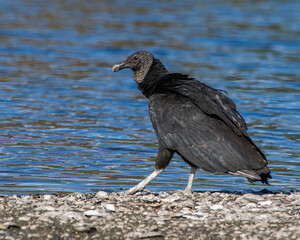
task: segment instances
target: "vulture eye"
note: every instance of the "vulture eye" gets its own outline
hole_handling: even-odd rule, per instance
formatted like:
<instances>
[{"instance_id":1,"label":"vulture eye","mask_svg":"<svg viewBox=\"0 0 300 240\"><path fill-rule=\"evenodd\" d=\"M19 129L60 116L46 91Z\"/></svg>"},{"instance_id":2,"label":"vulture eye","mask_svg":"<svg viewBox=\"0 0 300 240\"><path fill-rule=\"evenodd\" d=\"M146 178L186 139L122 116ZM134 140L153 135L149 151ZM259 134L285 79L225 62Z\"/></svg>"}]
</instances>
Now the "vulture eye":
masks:
<instances>
[{"instance_id":1,"label":"vulture eye","mask_svg":"<svg viewBox=\"0 0 300 240\"><path fill-rule=\"evenodd\" d=\"M134 56L134 60L137 60L139 58L136 56Z\"/></svg>"}]
</instances>

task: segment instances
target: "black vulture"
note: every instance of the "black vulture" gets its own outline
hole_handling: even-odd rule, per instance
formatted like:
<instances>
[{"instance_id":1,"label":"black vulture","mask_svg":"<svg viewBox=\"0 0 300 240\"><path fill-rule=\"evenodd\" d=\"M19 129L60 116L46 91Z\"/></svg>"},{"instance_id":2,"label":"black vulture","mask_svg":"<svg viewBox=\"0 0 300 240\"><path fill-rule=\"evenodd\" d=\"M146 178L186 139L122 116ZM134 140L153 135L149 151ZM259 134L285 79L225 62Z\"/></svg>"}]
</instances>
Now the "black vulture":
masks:
<instances>
[{"instance_id":1,"label":"black vulture","mask_svg":"<svg viewBox=\"0 0 300 240\"><path fill-rule=\"evenodd\" d=\"M138 51L130 56L120 63L113 66L112 71L116 72L125 68L130 68L133 72L133 77L142 93L148 98L149 114L155 133L158 139L158 150L155 171L144 180L126 192L132 194L143 190L145 186L167 167L174 153L176 153L191 166L191 172L185 192L191 192L195 172L198 167L206 171L226 173L246 177L250 182L259 181L268 184L268 178L271 178L270 172L266 158L262 152L255 144L246 132L247 126L232 100L223 94L221 90L214 89L185 74L177 73L169 73L162 63L150 53L146 51Z\"/></svg>"}]
</instances>

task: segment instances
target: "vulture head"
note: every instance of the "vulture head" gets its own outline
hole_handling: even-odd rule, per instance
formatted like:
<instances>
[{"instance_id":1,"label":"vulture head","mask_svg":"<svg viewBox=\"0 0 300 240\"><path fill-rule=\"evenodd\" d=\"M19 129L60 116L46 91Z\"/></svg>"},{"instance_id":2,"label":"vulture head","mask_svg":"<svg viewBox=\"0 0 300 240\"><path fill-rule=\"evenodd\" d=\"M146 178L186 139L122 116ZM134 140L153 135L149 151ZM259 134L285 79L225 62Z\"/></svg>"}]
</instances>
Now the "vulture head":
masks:
<instances>
[{"instance_id":1,"label":"vulture head","mask_svg":"<svg viewBox=\"0 0 300 240\"><path fill-rule=\"evenodd\" d=\"M133 54L127 57L126 59L119 63L114 65L112 68L112 72L116 72L126 68L130 68L133 71L134 75L134 80L139 84L143 82L143 81L149 73L155 74L157 72L160 74L166 73L167 71L158 59L154 58L154 56L150 53L146 51L138 51Z\"/></svg>"}]
</instances>

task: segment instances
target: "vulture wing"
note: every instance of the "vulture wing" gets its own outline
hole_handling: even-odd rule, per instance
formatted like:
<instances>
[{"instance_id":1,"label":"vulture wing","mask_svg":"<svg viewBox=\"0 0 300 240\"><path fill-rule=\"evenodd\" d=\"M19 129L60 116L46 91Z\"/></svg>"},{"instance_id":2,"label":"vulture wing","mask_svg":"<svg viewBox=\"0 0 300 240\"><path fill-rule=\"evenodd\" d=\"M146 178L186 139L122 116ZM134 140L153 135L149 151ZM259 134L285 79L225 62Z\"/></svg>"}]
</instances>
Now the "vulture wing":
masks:
<instances>
[{"instance_id":1,"label":"vulture wing","mask_svg":"<svg viewBox=\"0 0 300 240\"><path fill-rule=\"evenodd\" d=\"M193 79L189 79L184 75L180 75L181 81L174 77L165 79L162 85L160 81L156 86L156 94L152 94L149 99L149 111L151 120L156 134L160 143L166 148L176 151L183 159L191 164L211 172L235 172L246 169L261 169L268 164L263 154L251 140L245 132L247 128L246 123L236 110L234 103L219 91L211 88Z\"/></svg>"}]
</instances>

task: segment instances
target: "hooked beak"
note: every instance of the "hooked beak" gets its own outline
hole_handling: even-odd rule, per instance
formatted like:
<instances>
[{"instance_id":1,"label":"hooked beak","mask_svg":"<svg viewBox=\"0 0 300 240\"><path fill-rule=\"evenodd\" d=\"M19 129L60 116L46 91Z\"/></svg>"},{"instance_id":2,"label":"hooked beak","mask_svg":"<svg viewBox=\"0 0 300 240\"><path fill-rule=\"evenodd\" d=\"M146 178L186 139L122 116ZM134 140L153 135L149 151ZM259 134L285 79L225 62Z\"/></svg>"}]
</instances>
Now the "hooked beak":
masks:
<instances>
[{"instance_id":1,"label":"hooked beak","mask_svg":"<svg viewBox=\"0 0 300 240\"><path fill-rule=\"evenodd\" d=\"M117 72L125 68L127 68L126 63L127 62L123 61L121 63L113 65L112 70L113 72Z\"/></svg>"}]
</instances>

